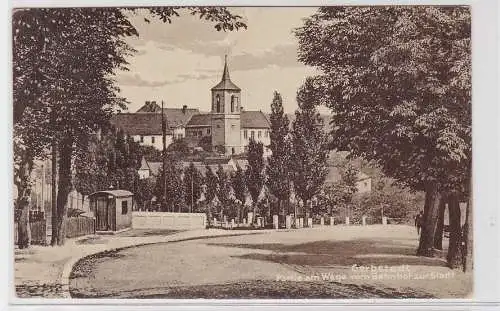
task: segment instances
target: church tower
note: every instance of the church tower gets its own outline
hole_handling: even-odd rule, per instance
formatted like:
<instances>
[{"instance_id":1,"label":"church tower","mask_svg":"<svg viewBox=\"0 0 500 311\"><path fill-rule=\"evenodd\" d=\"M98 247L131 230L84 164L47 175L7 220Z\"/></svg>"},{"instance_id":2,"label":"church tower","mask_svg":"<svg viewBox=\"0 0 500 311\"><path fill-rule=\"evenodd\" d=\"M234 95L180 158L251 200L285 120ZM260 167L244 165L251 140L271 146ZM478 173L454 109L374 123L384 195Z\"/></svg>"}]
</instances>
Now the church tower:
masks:
<instances>
[{"instance_id":1,"label":"church tower","mask_svg":"<svg viewBox=\"0 0 500 311\"><path fill-rule=\"evenodd\" d=\"M212 146L218 151L228 155L241 153L240 129L241 127L240 117L241 103L241 89L234 84L230 79L229 71L227 63L227 56L226 54L223 73L221 81L211 89L211 102L212 100L211 118Z\"/></svg>"}]
</instances>

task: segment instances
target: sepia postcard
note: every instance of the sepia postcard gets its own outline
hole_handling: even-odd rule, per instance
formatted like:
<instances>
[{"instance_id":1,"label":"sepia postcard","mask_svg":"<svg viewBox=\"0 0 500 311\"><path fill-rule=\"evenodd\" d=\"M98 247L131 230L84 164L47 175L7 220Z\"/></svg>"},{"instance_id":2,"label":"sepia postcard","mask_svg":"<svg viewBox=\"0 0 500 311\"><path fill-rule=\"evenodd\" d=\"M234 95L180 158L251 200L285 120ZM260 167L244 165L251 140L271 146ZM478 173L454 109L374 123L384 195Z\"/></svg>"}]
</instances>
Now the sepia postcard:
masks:
<instances>
[{"instance_id":1,"label":"sepia postcard","mask_svg":"<svg viewBox=\"0 0 500 311\"><path fill-rule=\"evenodd\" d=\"M467 6L336 6L318 7L130 7L12 8L13 211L12 223L13 271L16 298L23 299L241 299L425 299L471 298L475 297L472 186L472 109L471 8Z\"/></svg>"}]
</instances>

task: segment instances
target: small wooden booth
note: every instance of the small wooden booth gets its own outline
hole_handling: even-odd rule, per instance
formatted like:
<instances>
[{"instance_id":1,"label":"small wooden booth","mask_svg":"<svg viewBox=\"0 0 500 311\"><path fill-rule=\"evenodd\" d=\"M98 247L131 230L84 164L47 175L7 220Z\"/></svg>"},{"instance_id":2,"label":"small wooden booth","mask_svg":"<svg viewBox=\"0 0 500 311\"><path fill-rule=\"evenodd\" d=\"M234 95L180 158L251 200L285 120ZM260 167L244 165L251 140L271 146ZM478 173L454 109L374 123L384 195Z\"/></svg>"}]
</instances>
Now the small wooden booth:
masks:
<instances>
[{"instance_id":1,"label":"small wooden booth","mask_svg":"<svg viewBox=\"0 0 500 311\"><path fill-rule=\"evenodd\" d=\"M107 232L119 231L131 227L132 221L133 193L125 190L107 190L95 192L89 195L90 206L96 218L96 231L109 231Z\"/></svg>"}]
</instances>

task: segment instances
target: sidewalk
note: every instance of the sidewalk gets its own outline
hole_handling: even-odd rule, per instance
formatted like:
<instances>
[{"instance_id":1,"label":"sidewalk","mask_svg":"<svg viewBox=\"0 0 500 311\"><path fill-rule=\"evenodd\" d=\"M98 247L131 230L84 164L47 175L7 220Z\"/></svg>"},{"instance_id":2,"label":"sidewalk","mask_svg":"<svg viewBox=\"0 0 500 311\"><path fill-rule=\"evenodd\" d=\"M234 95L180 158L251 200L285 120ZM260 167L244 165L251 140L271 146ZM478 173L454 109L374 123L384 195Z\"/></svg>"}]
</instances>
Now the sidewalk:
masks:
<instances>
[{"instance_id":1,"label":"sidewalk","mask_svg":"<svg viewBox=\"0 0 500 311\"><path fill-rule=\"evenodd\" d=\"M237 230L233 231L218 229L198 229L196 230L179 232L169 235L133 236L107 235L90 237L83 237L75 239L68 239L64 246L33 246L29 249L15 250L14 276L17 295L20 298L38 297L51 298L69 298L69 275L74 264L81 258L100 252L144 244L160 243L221 236L265 233L272 230Z\"/></svg>"}]
</instances>

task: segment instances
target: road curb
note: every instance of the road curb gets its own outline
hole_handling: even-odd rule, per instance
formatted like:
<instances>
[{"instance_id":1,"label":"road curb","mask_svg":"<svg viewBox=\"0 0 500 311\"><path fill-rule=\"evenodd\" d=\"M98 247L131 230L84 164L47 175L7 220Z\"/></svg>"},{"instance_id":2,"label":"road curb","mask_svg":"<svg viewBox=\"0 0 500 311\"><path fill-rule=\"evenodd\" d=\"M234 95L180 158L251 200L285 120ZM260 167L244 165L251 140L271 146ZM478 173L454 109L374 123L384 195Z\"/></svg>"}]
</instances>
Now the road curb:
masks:
<instances>
[{"instance_id":1,"label":"road curb","mask_svg":"<svg viewBox=\"0 0 500 311\"><path fill-rule=\"evenodd\" d=\"M62 298L71 298L70 287L70 276L74 266L79 261L87 257L95 255L100 253L118 251L130 248L143 246L157 244L169 243L182 242L194 240L200 240L223 237L227 237L247 235L252 235L268 233L271 231L257 230L253 231L244 233L233 233L229 230L227 234L213 235L203 235L169 240L140 243L117 247L113 247L106 249L97 250L86 254L81 256L73 257L65 263L63 270L59 279L61 286L62 293L61 294Z\"/></svg>"}]
</instances>

